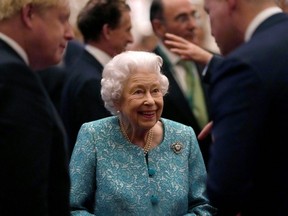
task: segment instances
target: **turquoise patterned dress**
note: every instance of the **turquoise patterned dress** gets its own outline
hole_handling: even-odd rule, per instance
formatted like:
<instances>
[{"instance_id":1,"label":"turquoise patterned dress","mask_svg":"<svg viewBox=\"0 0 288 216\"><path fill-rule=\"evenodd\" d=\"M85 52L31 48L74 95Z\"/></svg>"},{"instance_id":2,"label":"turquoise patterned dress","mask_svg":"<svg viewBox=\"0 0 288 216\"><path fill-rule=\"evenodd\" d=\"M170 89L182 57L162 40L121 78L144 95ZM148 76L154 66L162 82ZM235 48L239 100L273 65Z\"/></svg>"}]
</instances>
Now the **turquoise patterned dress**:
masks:
<instances>
[{"instance_id":1,"label":"turquoise patterned dress","mask_svg":"<svg viewBox=\"0 0 288 216\"><path fill-rule=\"evenodd\" d=\"M204 216L213 214L216 210L210 206L205 194L206 172L205 168L196 137L192 128L167 119L162 118L161 120L164 126L164 137L162 142L155 148L150 150L147 157L144 156L143 149L128 142L121 132L117 117L114 116L83 124L79 132L77 140L72 156L70 164L71 184L71 194L70 203L72 211L72 215L86 216L87 215L99 215L108 216L116 215L127 216L131 215L135 216L146 215L156 216L199 215Z\"/></svg>"}]
</instances>

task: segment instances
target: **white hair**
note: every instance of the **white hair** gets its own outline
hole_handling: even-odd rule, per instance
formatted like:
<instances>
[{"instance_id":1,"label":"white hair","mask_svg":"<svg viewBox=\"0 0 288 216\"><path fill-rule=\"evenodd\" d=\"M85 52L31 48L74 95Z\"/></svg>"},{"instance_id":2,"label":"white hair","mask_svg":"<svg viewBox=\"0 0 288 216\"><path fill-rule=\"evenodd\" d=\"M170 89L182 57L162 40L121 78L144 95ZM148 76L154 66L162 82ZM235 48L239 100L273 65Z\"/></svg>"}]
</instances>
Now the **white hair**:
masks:
<instances>
[{"instance_id":1,"label":"white hair","mask_svg":"<svg viewBox=\"0 0 288 216\"><path fill-rule=\"evenodd\" d=\"M120 100L122 94L123 86L130 75L136 72L138 68L142 68L146 69L152 73L157 74L158 76L163 96L167 93L169 85L168 78L162 74L161 69L163 61L161 57L155 54L150 52L140 51L127 51L122 53L115 56L104 68L102 76L101 85L101 95L104 102L105 108L109 111L114 115L118 114L114 103Z\"/></svg>"}]
</instances>

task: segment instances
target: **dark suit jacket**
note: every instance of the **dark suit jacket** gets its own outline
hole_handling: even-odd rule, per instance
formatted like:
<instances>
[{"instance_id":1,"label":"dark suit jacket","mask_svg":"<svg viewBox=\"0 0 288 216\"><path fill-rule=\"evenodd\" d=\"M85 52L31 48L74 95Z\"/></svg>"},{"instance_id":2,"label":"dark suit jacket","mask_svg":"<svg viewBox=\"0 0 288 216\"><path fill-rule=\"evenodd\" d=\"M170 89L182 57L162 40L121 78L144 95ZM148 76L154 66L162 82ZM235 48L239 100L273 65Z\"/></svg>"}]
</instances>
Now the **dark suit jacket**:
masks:
<instances>
[{"instance_id":1,"label":"dark suit jacket","mask_svg":"<svg viewBox=\"0 0 288 216\"><path fill-rule=\"evenodd\" d=\"M73 66L72 71L68 75L68 77L64 86L63 91L61 102L61 114L68 133L69 138L70 156L75 144L79 129L83 123L98 119L112 115L107 111L102 100L100 90L101 92L101 82L103 66L91 54L86 51L85 50L78 60Z\"/></svg>"},{"instance_id":2,"label":"dark suit jacket","mask_svg":"<svg viewBox=\"0 0 288 216\"><path fill-rule=\"evenodd\" d=\"M63 60L62 64L54 66L52 66L43 70L37 72L37 73L40 77L43 83L46 90L58 112L60 112L61 98L63 87L66 80L67 73L70 73L71 69L81 54L84 50L84 45L78 41L74 40L70 40L72 41L69 41L67 47Z\"/></svg>"},{"instance_id":3,"label":"dark suit jacket","mask_svg":"<svg viewBox=\"0 0 288 216\"><path fill-rule=\"evenodd\" d=\"M213 134L215 141L212 146L212 151L209 166L208 185L208 194L213 206L219 207L220 215L233 215L240 211L242 216L268 215L279 216L288 215L288 160L286 148L287 147L288 113L288 18L286 14L280 13L269 18L257 28L250 41L242 45L223 60L221 64L211 68L211 101L213 125Z\"/></svg>"},{"instance_id":4,"label":"dark suit jacket","mask_svg":"<svg viewBox=\"0 0 288 216\"><path fill-rule=\"evenodd\" d=\"M157 55L161 56L163 60L163 64L162 71L167 77L169 81L169 87L168 94L164 98L164 107L162 117L170 119L184 124L192 127L197 135L199 134L201 130L185 96L173 75L173 70L174 70L172 65L164 53L160 48L161 47L157 47L154 51ZM206 166L209 159L209 150L211 142L211 137L207 137L204 141L199 142L200 147ZM209 116L209 103L207 99L207 95L208 87L206 84L202 83L208 111ZM204 68L204 66L196 64L200 76L201 78L201 73Z\"/></svg>"},{"instance_id":5,"label":"dark suit jacket","mask_svg":"<svg viewBox=\"0 0 288 216\"><path fill-rule=\"evenodd\" d=\"M0 39L0 155L1 172L0 185L0 215L33 215L38 216L55 215L69 215L69 194L70 184L68 170L68 161L64 128L39 78L27 66L14 50Z\"/></svg>"},{"instance_id":6,"label":"dark suit jacket","mask_svg":"<svg viewBox=\"0 0 288 216\"><path fill-rule=\"evenodd\" d=\"M49 96L58 112L60 113L61 96L63 87L66 79L67 73L67 71L64 66L53 66L37 72L45 88L48 93Z\"/></svg>"}]
</instances>

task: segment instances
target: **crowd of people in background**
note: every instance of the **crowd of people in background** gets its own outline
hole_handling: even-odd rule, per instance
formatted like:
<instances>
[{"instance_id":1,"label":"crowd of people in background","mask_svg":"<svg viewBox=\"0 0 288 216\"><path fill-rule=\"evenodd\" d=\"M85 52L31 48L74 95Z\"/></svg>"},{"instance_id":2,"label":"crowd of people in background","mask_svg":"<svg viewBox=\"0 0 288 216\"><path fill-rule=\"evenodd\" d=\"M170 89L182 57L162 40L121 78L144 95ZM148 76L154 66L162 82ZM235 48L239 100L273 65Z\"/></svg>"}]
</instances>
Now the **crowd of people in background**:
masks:
<instances>
[{"instance_id":1,"label":"crowd of people in background","mask_svg":"<svg viewBox=\"0 0 288 216\"><path fill-rule=\"evenodd\" d=\"M67 73L66 79L61 94L61 100L60 113L66 127L68 133L70 153L71 154L80 128L83 123L107 117L111 115L104 106L100 93L103 67L110 61L113 56L120 53L125 50L128 44L133 42L133 38L131 33L132 25L131 26L130 7L123 1L112 1L109 3L98 1L89 1L79 13L77 20L77 27L81 33L85 46L82 53Z\"/></svg>"},{"instance_id":2,"label":"crowd of people in background","mask_svg":"<svg viewBox=\"0 0 288 216\"><path fill-rule=\"evenodd\" d=\"M34 0L26 1L0 0L0 149L1 153L0 215L64 216L69 215L202 215L237 216L272 215L279 216L288 215L288 163L285 150L288 115L288 62L288 0L282 0L123 0Z\"/></svg>"}]
</instances>

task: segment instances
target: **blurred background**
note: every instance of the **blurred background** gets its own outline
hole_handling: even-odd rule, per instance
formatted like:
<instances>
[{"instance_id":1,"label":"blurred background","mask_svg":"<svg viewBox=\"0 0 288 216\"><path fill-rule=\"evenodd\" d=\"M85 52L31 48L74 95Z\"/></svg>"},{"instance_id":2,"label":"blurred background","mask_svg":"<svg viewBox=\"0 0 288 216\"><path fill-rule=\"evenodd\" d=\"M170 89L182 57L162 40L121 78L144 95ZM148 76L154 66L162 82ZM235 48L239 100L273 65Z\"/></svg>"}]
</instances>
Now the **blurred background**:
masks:
<instances>
[{"instance_id":1,"label":"blurred background","mask_svg":"<svg viewBox=\"0 0 288 216\"><path fill-rule=\"evenodd\" d=\"M132 27L132 33L134 38L134 42L129 45L128 49L137 50L141 50L152 51L157 42L157 39L154 35L150 22L149 17L149 12L151 0L125 0L131 9ZM199 44L204 48L216 53L219 53L219 50L211 33L209 21L209 17L204 10L204 0L191 0L191 2L197 6L199 13L199 19L198 24L200 28L198 29L199 39L200 39ZM82 41L81 35L75 25L78 13L81 9L86 4L88 0L71 0L71 22L75 29L76 38Z\"/></svg>"}]
</instances>

